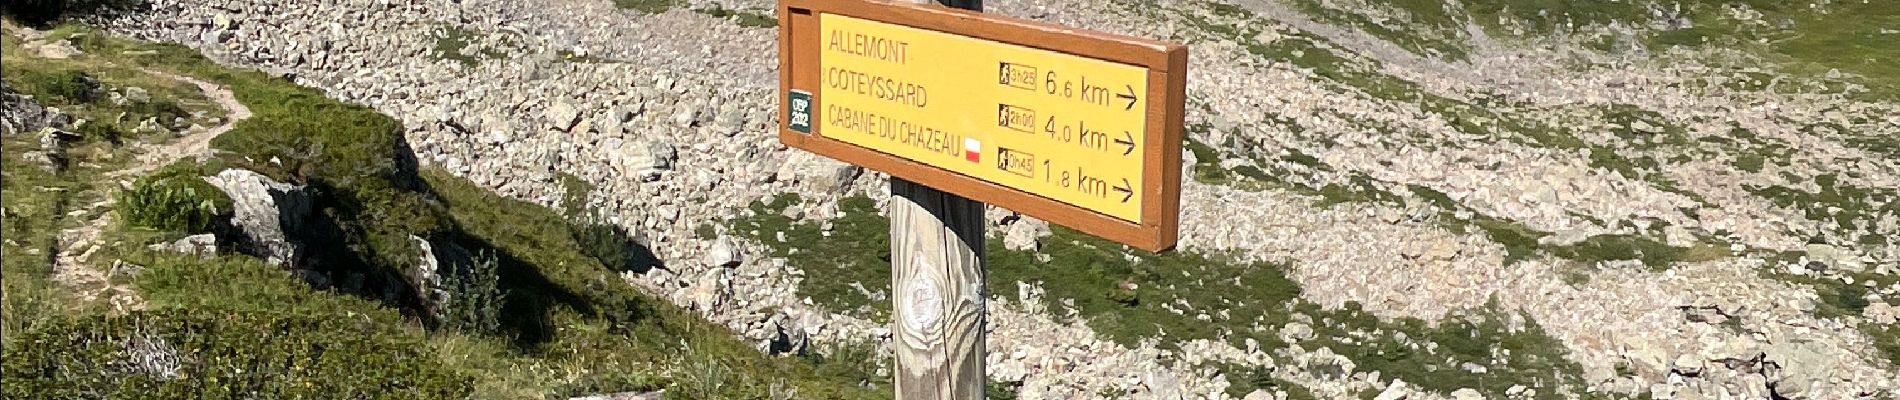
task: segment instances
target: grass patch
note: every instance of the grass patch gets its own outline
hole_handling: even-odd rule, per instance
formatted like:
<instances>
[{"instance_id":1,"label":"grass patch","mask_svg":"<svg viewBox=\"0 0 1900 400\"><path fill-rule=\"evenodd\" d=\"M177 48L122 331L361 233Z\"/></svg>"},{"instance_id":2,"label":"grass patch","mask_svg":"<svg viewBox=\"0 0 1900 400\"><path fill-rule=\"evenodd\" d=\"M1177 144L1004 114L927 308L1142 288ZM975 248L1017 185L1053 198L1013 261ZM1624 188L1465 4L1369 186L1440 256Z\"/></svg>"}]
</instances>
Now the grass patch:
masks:
<instances>
[{"instance_id":1,"label":"grass patch","mask_svg":"<svg viewBox=\"0 0 1900 400\"><path fill-rule=\"evenodd\" d=\"M1211 185L1225 185L1234 182L1228 170L1220 165L1221 155L1219 151L1204 143L1190 137L1185 139L1184 145L1195 157L1196 161L1193 167L1193 179L1198 182ZM1205 129L1204 125L1201 129Z\"/></svg>"},{"instance_id":2,"label":"grass patch","mask_svg":"<svg viewBox=\"0 0 1900 400\"><path fill-rule=\"evenodd\" d=\"M0 172L0 193L0 239L0 273L0 315L0 341L10 342L21 335L49 324L59 323L70 315L82 312L87 306L71 296L71 291L55 286L51 279L59 230L74 223L67 214L80 203L81 193L96 190L97 181L83 171L54 172L45 170L23 156L38 149L37 139L17 135L0 138ZM10 349L5 358L13 358Z\"/></svg>"},{"instance_id":3,"label":"grass patch","mask_svg":"<svg viewBox=\"0 0 1900 400\"><path fill-rule=\"evenodd\" d=\"M681 5L680 0L612 0L616 7L635 11L646 14L659 14L678 6Z\"/></svg>"},{"instance_id":4,"label":"grass patch","mask_svg":"<svg viewBox=\"0 0 1900 400\"><path fill-rule=\"evenodd\" d=\"M1473 18L1497 33L1531 35L1547 35L1560 32L1567 32L1577 26L1609 23L1615 21L1640 23L1650 17L1640 4L1629 2L1582 2L1559 0L1471 0L1462 2ZM1522 25L1522 32L1514 32L1499 24L1502 17Z\"/></svg>"},{"instance_id":5,"label":"grass patch","mask_svg":"<svg viewBox=\"0 0 1900 400\"><path fill-rule=\"evenodd\" d=\"M1212 365L1230 384L1224 392L1232 398L1240 399L1258 390L1285 392L1284 400L1316 400L1320 399L1308 388L1286 380L1272 377L1270 369L1264 367L1218 362Z\"/></svg>"},{"instance_id":6,"label":"grass patch","mask_svg":"<svg viewBox=\"0 0 1900 400\"><path fill-rule=\"evenodd\" d=\"M1863 323L1859 328L1871 338L1876 349L1883 358L1891 365L1900 366L1900 326L1893 325L1881 326L1868 323Z\"/></svg>"},{"instance_id":7,"label":"grass patch","mask_svg":"<svg viewBox=\"0 0 1900 400\"><path fill-rule=\"evenodd\" d=\"M91 53L92 47L111 40L81 25L61 25L78 37L72 40L88 52L68 59L44 59L25 49L21 39L11 34L0 35L0 63L5 65L0 74L11 89L30 96L43 105L59 107L61 111L90 122L71 129L91 140L100 139L116 144L144 133L136 130L142 121L153 119L168 127L180 118L195 122L204 122L211 118L223 117L225 113L192 84L152 74L133 66L100 61L108 55ZM110 92L127 92L133 88L147 91L150 101L108 101Z\"/></svg>"},{"instance_id":8,"label":"grass patch","mask_svg":"<svg viewBox=\"0 0 1900 400\"><path fill-rule=\"evenodd\" d=\"M1833 69L1857 76L1851 79L1867 88L1854 96L1867 100L1900 100L1900 66L1884 60L1900 59L1900 48L1888 45L1900 37L1891 28L1900 25L1900 4L1875 1L1836 2L1816 7L1770 0L1690 0L1666 4L1681 7L1683 17L1694 23L1689 28L1676 30L1644 30L1638 40L1657 49L1678 46L1738 49L1756 53L1778 69L1808 77L1824 77ZM1497 34L1543 36L1575 31L1576 26L1618 24L1645 28L1653 18L1642 2L1582 2L1555 0L1475 0L1462 2L1472 19ZM1728 6L1743 6L1761 13L1760 23L1742 23L1729 17ZM1760 90L1764 87L1737 89Z\"/></svg>"},{"instance_id":9,"label":"grass patch","mask_svg":"<svg viewBox=\"0 0 1900 400\"><path fill-rule=\"evenodd\" d=\"M491 245L501 260L502 285L510 300L504 308L504 326L514 329L516 346L529 345L527 354L564 354L574 358L575 368L592 359L615 360L654 372L676 371L674 384L686 388L691 398L759 398L774 385L797 388L799 394L823 398L873 398L881 394L852 375L840 375L824 360L768 359L718 326L699 319L689 311L638 293L612 270L584 254L568 234L563 218L547 208L499 197L443 171L429 170L422 175L438 193L455 221L474 243ZM614 373L615 368L589 368L600 373Z\"/></svg>"},{"instance_id":10,"label":"grass patch","mask_svg":"<svg viewBox=\"0 0 1900 400\"><path fill-rule=\"evenodd\" d=\"M785 258L789 264L805 269L807 276L822 278L806 280L799 285L799 292L827 309L879 321L888 321L890 304L882 299L891 281L889 255L889 220L879 215L875 202L866 197L851 197L838 201L840 216L830 221L831 228L828 232L821 224L787 216L787 209L804 205L796 194L785 194L766 201L755 201L749 206L750 216L731 222L730 231L740 236L768 244L771 250L770 256Z\"/></svg>"},{"instance_id":11,"label":"grass patch","mask_svg":"<svg viewBox=\"0 0 1900 400\"><path fill-rule=\"evenodd\" d=\"M727 9L717 3L713 3L708 7L692 9L693 11L719 19L728 19L744 27L755 28L773 28L779 26L775 16L765 12L746 10Z\"/></svg>"},{"instance_id":12,"label":"grass patch","mask_svg":"<svg viewBox=\"0 0 1900 400\"><path fill-rule=\"evenodd\" d=\"M1591 265L1602 261L1639 260L1653 270L1661 270L1679 262L1702 262L1730 257L1726 244L1704 242L1686 246L1673 246L1646 236L1627 234L1607 234L1592 236L1580 242L1566 245L1545 244L1540 241L1552 233L1535 230L1516 222L1490 216L1462 206L1443 193L1425 186L1409 185L1410 192L1441 210L1437 220L1454 233L1481 233L1503 246L1506 253L1504 263L1509 265L1541 255L1547 255ZM1469 213L1467 218L1458 218L1458 212ZM1581 278L1566 278L1572 281L1581 281Z\"/></svg>"},{"instance_id":13,"label":"grass patch","mask_svg":"<svg viewBox=\"0 0 1900 400\"><path fill-rule=\"evenodd\" d=\"M1800 76L1825 78L1832 69L1854 76L1846 79L1863 85L1867 91L1853 94L1862 100L1889 101L1900 99L1900 65L1885 61L1900 58L1900 50L1888 44L1900 39L1900 33L1893 32L1893 27L1900 26L1900 4L1874 1L1837 2L1816 7L1764 0L1723 1L1715 0L1684 1L1685 14L1697 23L1695 27L1685 30L1652 33L1647 40L1656 46L1705 46L1747 50L1763 57L1778 69ZM1742 4L1759 13L1766 24L1744 24L1729 18L1725 7ZM1740 88L1760 91L1766 87ZM1837 90L1838 85L1828 84L1830 90Z\"/></svg>"},{"instance_id":14,"label":"grass patch","mask_svg":"<svg viewBox=\"0 0 1900 400\"><path fill-rule=\"evenodd\" d=\"M134 65L197 77L229 86L257 115L212 142L232 155L213 164L243 166L308 187L319 201L311 252L327 254L313 263L314 272L295 273L235 254L206 259L145 250L157 237L122 225L107 231L105 253L145 268L129 281L143 294L151 310L113 318L57 297L47 280L46 254L71 205L100 201L97 175L118 165L105 161L52 174L20 160L38 144L19 138L5 139L6 238L5 345L8 398L112 397L112 392L70 392L92 387L152 390L132 393L155 398L222 398L248 390L307 397L334 397L367 392L394 398L560 398L591 393L667 389L669 395L687 398L769 398L790 389L807 398L875 399L889 394L874 381L819 372L840 363L865 364L863 360L821 362L806 358L768 358L727 331L669 303L642 294L620 278L621 271L588 255L559 211L501 197L442 171L417 172L395 121L365 108L328 100L318 92L255 72L227 70L180 46L148 44L94 36L86 44L88 54L112 55L116 65ZM410 234L492 255L501 308L498 330L435 331L395 292L415 254ZM150 384L134 375L101 373L91 364L46 364L120 356L111 344L150 335L186 352L184 368L201 368L220 381L177 380ZM97 157L106 144L80 143L75 157ZM312 289L311 280L330 282L336 291ZM211 166L176 167L203 173ZM116 380L95 386L97 375ZM279 159L281 164L244 161Z\"/></svg>"},{"instance_id":15,"label":"grass patch","mask_svg":"<svg viewBox=\"0 0 1900 400\"><path fill-rule=\"evenodd\" d=\"M1417 319L1381 320L1352 305L1331 311L1300 299L1301 288L1287 276L1287 266L1268 263L1239 263L1225 256L1176 252L1153 255L1057 226L1041 247L1046 258L1031 252L1007 250L996 237L988 243L987 291L1005 296L1016 291L1018 283L1038 284L1045 292L1044 305L1058 315L1074 315L1103 338L1133 347L1145 338L1163 337L1163 348L1190 339L1222 340L1239 347L1251 340L1269 351L1294 344L1310 349L1327 347L1353 358L1362 368L1405 379L1442 393L1468 386L1498 397L1513 384L1536 388L1541 396L1560 398L1558 387L1579 391L1580 368L1562 358L1562 346L1547 336L1527 317L1492 306L1449 319L1435 328ZM878 316L888 315L889 301L872 300L850 284L855 281L868 290L881 291L888 287L888 223L865 197L848 198L839 203L843 215L833 220L832 235L854 240L823 240L815 223L795 222L781 214L799 201L787 196L753 204L751 215L734 221L733 228L766 243L774 254L824 279L805 280L800 290L828 308ZM1295 394L1300 391L1255 371L1230 371L1229 380L1241 379L1256 388L1274 386ZM1279 339L1279 328L1295 321L1308 321L1316 335L1298 344ZM776 241L776 232L786 232L787 241ZM1482 367L1476 372L1466 369L1466 364Z\"/></svg>"},{"instance_id":16,"label":"grass patch","mask_svg":"<svg viewBox=\"0 0 1900 400\"><path fill-rule=\"evenodd\" d=\"M1884 188L1864 188L1841 182L1840 177L1834 174L1822 174L1813 178L1818 190L1813 192L1783 186L1751 187L1746 188L1749 192L1769 200L1778 206L1801 211L1808 219L1832 225L1836 234L1849 235L1859 233L1859 237L1839 237L1838 241L1871 246L1886 246L1892 240L1872 225L1883 215L1900 215L1900 191Z\"/></svg>"},{"instance_id":17,"label":"grass patch","mask_svg":"<svg viewBox=\"0 0 1900 400\"><path fill-rule=\"evenodd\" d=\"M481 40L483 36L479 33L455 26L444 26L441 32L435 36L435 43L430 56L438 60L452 60L469 67L475 66L486 60L504 59L506 55L494 49L485 46L470 55L466 49Z\"/></svg>"},{"instance_id":18,"label":"grass patch","mask_svg":"<svg viewBox=\"0 0 1900 400\"><path fill-rule=\"evenodd\" d=\"M464 398L470 393L469 378L444 368L428 351L420 335L395 333L334 311L322 314L224 313L212 310L168 309L114 317L96 314L42 327L6 343L9 355L0 370L8 382L0 392L9 398L158 398L237 399L263 394L286 398L350 398L425 399Z\"/></svg>"},{"instance_id":19,"label":"grass patch","mask_svg":"<svg viewBox=\"0 0 1900 400\"><path fill-rule=\"evenodd\" d=\"M1413 0L1393 1L1383 4L1393 10L1403 11L1408 20L1391 20L1380 22L1352 11L1327 8L1322 2L1314 0L1297 0L1291 3L1296 8L1332 25L1357 29L1418 55L1460 61L1468 58L1464 42L1462 22L1446 12L1446 5L1438 0Z\"/></svg>"},{"instance_id":20,"label":"grass patch","mask_svg":"<svg viewBox=\"0 0 1900 400\"><path fill-rule=\"evenodd\" d=\"M1544 249L1557 257L1584 262L1594 262L1618 260L1637 260L1654 270L1667 269L1670 265L1680 262L1700 262L1726 258L1730 255L1726 247L1710 244L1699 244L1687 247L1672 246L1643 236L1604 234L1590 237L1581 242L1563 246L1548 246Z\"/></svg>"}]
</instances>

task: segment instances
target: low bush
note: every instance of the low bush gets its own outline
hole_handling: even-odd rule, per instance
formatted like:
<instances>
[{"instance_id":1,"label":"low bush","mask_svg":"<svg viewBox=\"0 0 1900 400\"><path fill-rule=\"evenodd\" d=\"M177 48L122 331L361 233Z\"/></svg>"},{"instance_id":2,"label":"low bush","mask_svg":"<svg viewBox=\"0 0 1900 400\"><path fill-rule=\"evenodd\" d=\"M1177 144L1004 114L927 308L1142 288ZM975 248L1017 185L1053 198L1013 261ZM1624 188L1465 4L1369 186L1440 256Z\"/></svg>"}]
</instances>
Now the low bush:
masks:
<instances>
[{"instance_id":1,"label":"low bush","mask_svg":"<svg viewBox=\"0 0 1900 400\"><path fill-rule=\"evenodd\" d=\"M231 200L217 188L204 181L196 168L196 164L185 161L166 168L140 179L130 188L120 193L118 210L124 221L130 224L163 232L186 233L201 233L210 231L213 223L221 212L232 209Z\"/></svg>"},{"instance_id":2,"label":"low bush","mask_svg":"<svg viewBox=\"0 0 1900 400\"><path fill-rule=\"evenodd\" d=\"M484 252L465 262L449 264L447 270L440 272L444 294L437 302L437 318L442 328L470 334L493 335L500 333L500 315L505 298L499 287L498 260L492 252Z\"/></svg>"},{"instance_id":3,"label":"low bush","mask_svg":"<svg viewBox=\"0 0 1900 400\"><path fill-rule=\"evenodd\" d=\"M394 334L362 319L342 315L295 315L268 313L224 313L177 309L135 312L121 317L94 315L49 323L6 343L6 359L0 362L0 374L6 382L0 397L23 399L107 398L180 399L317 398L352 399L442 399L466 397L472 386L471 380L449 370L429 352L419 336Z\"/></svg>"},{"instance_id":4,"label":"low bush","mask_svg":"<svg viewBox=\"0 0 1900 400\"><path fill-rule=\"evenodd\" d=\"M631 263L632 253L629 246L633 243L624 229L596 218L574 221L568 224L569 235L579 245L581 252L613 270L623 270Z\"/></svg>"},{"instance_id":5,"label":"low bush","mask_svg":"<svg viewBox=\"0 0 1900 400\"><path fill-rule=\"evenodd\" d=\"M76 134L86 141L102 141L113 144L115 146L121 144L127 135L119 126L109 123L94 121L90 121L72 128L72 132Z\"/></svg>"}]
</instances>

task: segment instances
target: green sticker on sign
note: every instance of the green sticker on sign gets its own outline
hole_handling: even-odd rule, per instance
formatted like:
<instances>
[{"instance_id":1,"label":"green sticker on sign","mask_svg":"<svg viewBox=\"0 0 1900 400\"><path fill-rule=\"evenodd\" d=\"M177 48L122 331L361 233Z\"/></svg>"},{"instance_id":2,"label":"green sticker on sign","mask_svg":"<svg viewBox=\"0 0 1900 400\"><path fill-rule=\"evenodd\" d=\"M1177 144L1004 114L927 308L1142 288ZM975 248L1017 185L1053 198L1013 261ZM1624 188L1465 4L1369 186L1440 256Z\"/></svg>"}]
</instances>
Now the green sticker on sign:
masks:
<instances>
[{"instance_id":1,"label":"green sticker on sign","mask_svg":"<svg viewBox=\"0 0 1900 400\"><path fill-rule=\"evenodd\" d=\"M789 121L789 128L800 133L807 134L811 134L811 112L812 106L810 93L802 90L793 90L789 92L789 106L790 110Z\"/></svg>"}]
</instances>

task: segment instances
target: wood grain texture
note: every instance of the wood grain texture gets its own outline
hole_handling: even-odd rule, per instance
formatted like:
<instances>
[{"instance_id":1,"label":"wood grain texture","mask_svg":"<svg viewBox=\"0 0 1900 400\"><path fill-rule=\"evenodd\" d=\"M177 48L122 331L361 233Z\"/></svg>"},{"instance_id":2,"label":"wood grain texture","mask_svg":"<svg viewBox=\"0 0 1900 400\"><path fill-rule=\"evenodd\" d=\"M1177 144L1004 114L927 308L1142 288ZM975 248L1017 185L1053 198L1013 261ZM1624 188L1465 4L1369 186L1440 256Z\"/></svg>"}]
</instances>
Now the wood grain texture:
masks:
<instances>
[{"instance_id":1,"label":"wood grain texture","mask_svg":"<svg viewBox=\"0 0 1900 400\"><path fill-rule=\"evenodd\" d=\"M983 399L985 395L985 349L986 323L984 203L892 176L889 214L891 223L894 354L897 360L895 387L897 400ZM981 11L981 0L938 0L950 7ZM923 5L932 0L909 0Z\"/></svg>"},{"instance_id":2,"label":"wood grain texture","mask_svg":"<svg viewBox=\"0 0 1900 400\"><path fill-rule=\"evenodd\" d=\"M892 318L896 364L895 383L898 400L982 399L986 381L984 340L986 335L984 277L984 204L898 178L891 178L892 197L890 203L893 311Z\"/></svg>"}]
</instances>

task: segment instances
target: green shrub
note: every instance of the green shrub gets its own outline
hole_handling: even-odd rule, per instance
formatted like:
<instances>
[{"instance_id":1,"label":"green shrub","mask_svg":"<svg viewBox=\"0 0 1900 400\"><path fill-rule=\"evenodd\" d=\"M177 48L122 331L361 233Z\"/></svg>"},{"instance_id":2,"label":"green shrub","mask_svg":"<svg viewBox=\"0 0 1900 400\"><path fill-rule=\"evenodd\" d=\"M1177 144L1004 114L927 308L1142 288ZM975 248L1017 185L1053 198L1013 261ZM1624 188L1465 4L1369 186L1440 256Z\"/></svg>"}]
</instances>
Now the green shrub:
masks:
<instances>
[{"instance_id":1,"label":"green shrub","mask_svg":"<svg viewBox=\"0 0 1900 400\"><path fill-rule=\"evenodd\" d=\"M499 288L498 260L492 252L485 251L466 262L448 264L449 270L439 272L446 295L438 305L436 316L442 328L466 333L492 335L500 333L500 312L505 302L504 295Z\"/></svg>"},{"instance_id":2,"label":"green shrub","mask_svg":"<svg viewBox=\"0 0 1900 400\"><path fill-rule=\"evenodd\" d=\"M84 72L76 70L67 70L49 71L34 69L20 70L18 86L22 92L36 96L42 101L58 104L85 104L95 102L100 85L98 81Z\"/></svg>"},{"instance_id":3,"label":"green shrub","mask_svg":"<svg viewBox=\"0 0 1900 400\"><path fill-rule=\"evenodd\" d=\"M0 397L23 399L106 398L185 399L312 398L361 399L441 399L466 397L473 382L441 364L417 336L396 334L349 315L295 315L268 313L220 313L182 309L164 309L155 311L138 311L122 317L95 315L50 323L7 342L0 372L6 383Z\"/></svg>"},{"instance_id":4,"label":"green shrub","mask_svg":"<svg viewBox=\"0 0 1900 400\"><path fill-rule=\"evenodd\" d=\"M620 270L630 266L632 253L629 248L632 242L623 228L604 222L598 217L583 221L573 221L568 224L569 235L579 245L581 252L613 270Z\"/></svg>"},{"instance_id":5,"label":"green shrub","mask_svg":"<svg viewBox=\"0 0 1900 400\"><path fill-rule=\"evenodd\" d=\"M102 140L115 146L121 144L126 134L119 126L110 123L95 121L90 121L73 128L73 133L78 134L84 141L91 141Z\"/></svg>"},{"instance_id":6,"label":"green shrub","mask_svg":"<svg viewBox=\"0 0 1900 400\"><path fill-rule=\"evenodd\" d=\"M163 232L188 233L210 232L213 223L222 210L231 210L231 200L218 189L201 179L194 169L187 167L172 167L139 179L132 187L120 193L118 209L124 221L130 224Z\"/></svg>"}]
</instances>

